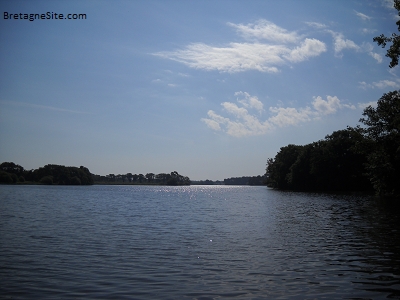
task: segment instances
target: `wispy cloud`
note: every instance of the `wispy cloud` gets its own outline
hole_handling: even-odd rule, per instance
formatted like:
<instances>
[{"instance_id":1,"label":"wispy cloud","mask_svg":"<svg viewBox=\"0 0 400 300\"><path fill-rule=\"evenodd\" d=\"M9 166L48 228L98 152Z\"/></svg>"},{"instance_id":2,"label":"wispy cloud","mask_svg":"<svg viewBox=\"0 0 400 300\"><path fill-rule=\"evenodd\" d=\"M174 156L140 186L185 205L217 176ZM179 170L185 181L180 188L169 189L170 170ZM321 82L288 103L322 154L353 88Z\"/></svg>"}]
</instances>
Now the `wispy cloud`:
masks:
<instances>
[{"instance_id":1,"label":"wispy cloud","mask_svg":"<svg viewBox=\"0 0 400 300\"><path fill-rule=\"evenodd\" d=\"M314 98L310 106L301 108L287 107L270 107L269 110L270 117L263 121L255 114L248 111L254 109L260 113L264 111L263 104L256 96L252 96L246 92L236 92L234 96L238 96L237 103L229 102L220 103L223 109L230 117L225 117L218 114L212 110L208 110L207 117L201 119L209 128L215 131L222 131L234 137L240 137L264 134L277 127L293 126L300 123L318 119L323 116L336 113L340 109L346 108L351 109L357 109L354 105L346 104L342 102L335 96L327 96L326 101L319 96Z\"/></svg>"},{"instance_id":2,"label":"wispy cloud","mask_svg":"<svg viewBox=\"0 0 400 300\"><path fill-rule=\"evenodd\" d=\"M375 59L378 63L382 63L382 56L379 54L371 51L371 52L368 53L369 55Z\"/></svg>"},{"instance_id":3,"label":"wispy cloud","mask_svg":"<svg viewBox=\"0 0 400 300\"><path fill-rule=\"evenodd\" d=\"M356 11L355 10L355 14L360 18L365 21L366 20L370 20L371 18L371 17L364 14L360 12Z\"/></svg>"},{"instance_id":4,"label":"wispy cloud","mask_svg":"<svg viewBox=\"0 0 400 300\"><path fill-rule=\"evenodd\" d=\"M372 88L372 89L376 88L380 89L391 88L397 89L395 88L400 88L400 80L392 81L394 80L383 80L379 81L370 83L363 82L359 82L361 88L365 89Z\"/></svg>"},{"instance_id":5,"label":"wispy cloud","mask_svg":"<svg viewBox=\"0 0 400 300\"><path fill-rule=\"evenodd\" d=\"M154 55L182 63L192 68L206 70L210 71L214 70L231 73L252 70L263 72L275 73L279 71L279 67L285 64L298 63L319 55L327 50L325 44L317 39L305 38L293 31L289 31L278 26L266 20L259 20L258 22L245 25L229 23L227 24L235 29L240 35L245 38L246 42L236 43L229 43L224 46L214 46L201 43L193 43L181 49L154 53Z\"/></svg>"},{"instance_id":6,"label":"wispy cloud","mask_svg":"<svg viewBox=\"0 0 400 300\"><path fill-rule=\"evenodd\" d=\"M236 29L238 33L247 39L265 40L276 43L283 44L291 43L295 43L300 42L301 38L297 33L293 31L291 32L285 29L280 27L273 23L263 19L261 19L254 23L250 23L246 25L242 24L226 23L230 26Z\"/></svg>"},{"instance_id":7,"label":"wispy cloud","mask_svg":"<svg viewBox=\"0 0 400 300\"><path fill-rule=\"evenodd\" d=\"M341 33L330 30L327 30L332 36L334 40L334 45L335 55L338 56L342 56L341 52L346 49L350 49L358 51L360 48L356 43L351 40L345 38L343 34Z\"/></svg>"},{"instance_id":8,"label":"wispy cloud","mask_svg":"<svg viewBox=\"0 0 400 300\"><path fill-rule=\"evenodd\" d=\"M372 102L362 103L358 103L358 108L363 110L369 106L376 107L377 105L377 101L370 101Z\"/></svg>"},{"instance_id":9,"label":"wispy cloud","mask_svg":"<svg viewBox=\"0 0 400 300\"><path fill-rule=\"evenodd\" d=\"M382 4L382 6L386 7L387 8L395 10L394 9L394 1L392 0L381 0Z\"/></svg>"},{"instance_id":10,"label":"wispy cloud","mask_svg":"<svg viewBox=\"0 0 400 300\"><path fill-rule=\"evenodd\" d=\"M321 23L315 22L306 22L304 23L311 27L318 29L323 29L327 28L327 25Z\"/></svg>"},{"instance_id":11,"label":"wispy cloud","mask_svg":"<svg viewBox=\"0 0 400 300\"><path fill-rule=\"evenodd\" d=\"M238 97L237 101L247 108L254 108L261 113L264 109L263 108L263 103L255 96L251 96L249 93L240 91L241 92L237 92L233 95L238 96L242 96L243 98L244 99L239 99Z\"/></svg>"},{"instance_id":12,"label":"wispy cloud","mask_svg":"<svg viewBox=\"0 0 400 300\"><path fill-rule=\"evenodd\" d=\"M91 114L93 113L79 111L62 108L50 106L41 105L23 102L15 101L10 101L0 100L0 103L10 105L23 107L27 107L40 109L56 111L61 112L77 114Z\"/></svg>"},{"instance_id":13,"label":"wispy cloud","mask_svg":"<svg viewBox=\"0 0 400 300\"><path fill-rule=\"evenodd\" d=\"M307 60L310 57L317 56L326 51L326 47L324 43L316 39L309 39L307 38L297 47L290 51L289 55L284 55L284 59L285 57L288 61L295 62L299 62Z\"/></svg>"},{"instance_id":14,"label":"wispy cloud","mask_svg":"<svg viewBox=\"0 0 400 300\"><path fill-rule=\"evenodd\" d=\"M360 31L364 34L372 34L378 31L376 29L364 28Z\"/></svg>"},{"instance_id":15,"label":"wispy cloud","mask_svg":"<svg viewBox=\"0 0 400 300\"><path fill-rule=\"evenodd\" d=\"M344 50L351 50L358 51L366 53L375 59L378 63L382 63L382 57L380 54L373 52L373 46L368 43L364 43L360 46L355 43L355 42L351 40L346 38L342 33L334 31L330 29L324 24L313 22L304 22L309 26L321 30L322 32L329 33L333 38L333 44L335 56L341 58ZM372 30L364 28L361 33L366 33L370 34L376 30ZM356 12L359 15L357 16L368 19L371 18L361 13Z\"/></svg>"}]
</instances>

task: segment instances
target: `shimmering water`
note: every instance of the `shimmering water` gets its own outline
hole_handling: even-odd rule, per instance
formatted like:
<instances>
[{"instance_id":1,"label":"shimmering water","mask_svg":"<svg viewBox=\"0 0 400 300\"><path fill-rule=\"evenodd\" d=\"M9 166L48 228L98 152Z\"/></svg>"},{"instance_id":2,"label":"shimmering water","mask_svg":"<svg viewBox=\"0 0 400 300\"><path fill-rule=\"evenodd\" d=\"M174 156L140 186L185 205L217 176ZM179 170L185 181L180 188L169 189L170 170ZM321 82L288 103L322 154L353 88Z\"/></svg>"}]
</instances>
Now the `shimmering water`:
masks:
<instances>
[{"instance_id":1,"label":"shimmering water","mask_svg":"<svg viewBox=\"0 0 400 300\"><path fill-rule=\"evenodd\" d=\"M279 299L373 299L400 298L400 221L398 212L367 197L340 196L317 194L279 192L263 187L205 186L175 187L133 186L91 186L83 187L49 186L0 186L0 298L11 299Z\"/></svg>"}]
</instances>

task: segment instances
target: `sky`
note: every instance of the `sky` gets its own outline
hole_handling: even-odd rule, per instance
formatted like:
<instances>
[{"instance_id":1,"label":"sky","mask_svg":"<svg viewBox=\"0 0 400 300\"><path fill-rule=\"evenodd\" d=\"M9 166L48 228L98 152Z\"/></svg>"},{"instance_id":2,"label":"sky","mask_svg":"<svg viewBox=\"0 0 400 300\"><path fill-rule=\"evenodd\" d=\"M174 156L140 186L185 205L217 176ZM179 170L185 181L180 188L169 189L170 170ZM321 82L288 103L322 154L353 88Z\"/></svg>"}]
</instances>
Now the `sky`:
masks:
<instances>
[{"instance_id":1,"label":"sky","mask_svg":"<svg viewBox=\"0 0 400 300\"><path fill-rule=\"evenodd\" d=\"M131 173L135 174L179 172L193 180L220 180L231 177L264 175L267 159L274 157L281 147L291 144L303 145L320 140L334 131L358 125L364 108L375 103L385 93L400 88L400 80L397 68L390 69L385 50L373 42L373 37L383 34L389 35L397 30L395 23L398 17L391 1L381 0L327 0L237 1L233 0L91 1L0 1L1 14L0 28L0 162L11 161L29 170L49 164L88 167L92 173L103 175ZM51 19L18 19L25 14L44 14ZM73 16L86 13L86 19L59 19L60 14Z\"/></svg>"}]
</instances>

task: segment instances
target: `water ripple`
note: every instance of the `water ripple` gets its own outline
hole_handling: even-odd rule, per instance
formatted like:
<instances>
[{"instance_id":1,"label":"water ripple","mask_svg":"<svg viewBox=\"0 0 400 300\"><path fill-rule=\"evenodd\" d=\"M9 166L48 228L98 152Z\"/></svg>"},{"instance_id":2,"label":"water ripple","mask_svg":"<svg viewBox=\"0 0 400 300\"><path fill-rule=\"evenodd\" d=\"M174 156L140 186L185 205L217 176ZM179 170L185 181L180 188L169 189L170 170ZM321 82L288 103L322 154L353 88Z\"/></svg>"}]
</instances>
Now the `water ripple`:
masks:
<instances>
[{"instance_id":1,"label":"water ripple","mask_svg":"<svg viewBox=\"0 0 400 300\"><path fill-rule=\"evenodd\" d=\"M400 298L400 259L399 214L369 198L318 194L278 192L262 187L206 186L176 187L116 186L67 187L47 186L0 186L0 281L0 298L19 299L217 299L369 299Z\"/></svg>"}]
</instances>

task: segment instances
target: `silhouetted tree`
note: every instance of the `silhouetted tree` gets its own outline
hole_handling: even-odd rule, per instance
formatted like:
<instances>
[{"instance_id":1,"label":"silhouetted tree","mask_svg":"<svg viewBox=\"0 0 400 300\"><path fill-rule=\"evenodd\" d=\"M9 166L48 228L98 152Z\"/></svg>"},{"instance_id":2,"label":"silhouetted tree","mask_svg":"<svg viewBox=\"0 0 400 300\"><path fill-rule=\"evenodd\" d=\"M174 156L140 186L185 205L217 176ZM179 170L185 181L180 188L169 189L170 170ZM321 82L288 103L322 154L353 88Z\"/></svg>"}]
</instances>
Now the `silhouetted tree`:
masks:
<instances>
[{"instance_id":1,"label":"silhouetted tree","mask_svg":"<svg viewBox=\"0 0 400 300\"><path fill-rule=\"evenodd\" d=\"M364 117L359 120L366 125L365 136L369 141L366 154L368 159L367 167L369 176L374 187L378 194L382 196L389 196L400 197L400 91L395 91L384 94L378 101L376 109L370 106L365 109L363 115Z\"/></svg>"},{"instance_id":2,"label":"silhouetted tree","mask_svg":"<svg viewBox=\"0 0 400 300\"><path fill-rule=\"evenodd\" d=\"M131 182L133 181L133 177L132 173L128 173L127 172L126 177L130 183Z\"/></svg>"},{"instance_id":3,"label":"silhouetted tree","mask_svg":"<svg viewBox=\"0 0 400 300\"><path fill-rule=\"evenodd\" d=\"M397 33L392 33L391 37L386 37L383 33L379 36L373 38L373 41L384 48L386 47L387 43L392 43L392 44L387 51L386 57L389 57L391 60L389 67L392 68L398 65L398 61L400 53L400 37ZM400 0L394 0L394 7L398 12L399 17L400 15ZM400 20L399 20L395 23L398 27L398 31L400 31Z\"/></svg>"},{"instance_id":4,"label":"silhouetted tree","mask_svg":"<svg viewBox=\"0 0 400 300\"><path fill-rule=\"evenodd\" d=\"M147 180L149 183L153 181L155 174L153 173L148 173L144 176L148 179Z\"/></svg>"}]
</instances>

